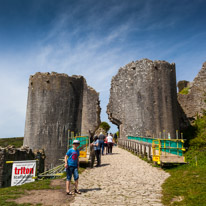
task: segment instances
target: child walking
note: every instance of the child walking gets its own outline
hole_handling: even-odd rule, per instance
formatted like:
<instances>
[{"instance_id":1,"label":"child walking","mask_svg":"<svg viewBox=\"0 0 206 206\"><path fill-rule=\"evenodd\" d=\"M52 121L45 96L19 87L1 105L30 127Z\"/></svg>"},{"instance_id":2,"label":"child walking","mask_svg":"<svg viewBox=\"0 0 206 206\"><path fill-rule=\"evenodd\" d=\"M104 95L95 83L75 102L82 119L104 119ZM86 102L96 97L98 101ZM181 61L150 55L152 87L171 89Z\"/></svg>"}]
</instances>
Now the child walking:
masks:
<instances>
[{"instance_id":1,"label":"child walking","mask_svg":"<svg viewBox=\"0 0 206 206\"><path fill-rule=\"evenodd\" d=\"M80 144L79 140L74 140L73 143L73 148L69 149L66 154L65 157L65 165L67 176L66 187L66 191L67 195L72 195L75 193L71 192L71 188L70 190L71 179L72 175L73 175L75 183L75 188L74 192L78 194L82 194L81 193L78 189L78 182L79 176L78 172L79 164L79 150L77 148Z\"/></svg>"}]
</instances>

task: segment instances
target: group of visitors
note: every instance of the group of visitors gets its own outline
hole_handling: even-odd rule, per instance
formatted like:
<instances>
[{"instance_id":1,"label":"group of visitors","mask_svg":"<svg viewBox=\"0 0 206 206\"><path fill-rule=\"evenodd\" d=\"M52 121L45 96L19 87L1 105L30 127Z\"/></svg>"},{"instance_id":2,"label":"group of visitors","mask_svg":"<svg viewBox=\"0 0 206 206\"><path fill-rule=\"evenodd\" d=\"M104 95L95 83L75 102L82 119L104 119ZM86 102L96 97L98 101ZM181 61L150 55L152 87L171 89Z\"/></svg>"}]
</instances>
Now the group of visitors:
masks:
<instances>
[{"instance_id":1,"label":"group of visitors","mask_svg":"<svg viewBox=\"0 0 206 206\"><path fill-rule=\"evenodd\" d=\"M74 140L73 143L73 148L69 149L66 154L65 157L65 166L67 175L66 188L66 194L69 195L74 195L74 193L81 194L81 193L78 189L78 181L79 177L78 173L79 163L79 150L77 149L80 144L79 140ZM99 136L95 136L94 138L94 142L90 145L93 145L94 147L95 155L97 159L97 167L100 166L100 155L108 154L112 154L112 150L113 144L114 142L112 133L106 135L106 136L101 132ZM75 189L73 193L71 190L71 178L73 175L75 182ZM104 151L106 147L106 151L104 153Z\"/></svg>"},{"instance_id":2,"label":"group of visitors","mask_svg":"<svg viewBox=\"0 0 206 206\"><path fill-rule=\"evenodd\" d=\"M92 144L94 147L95 154L97 161L97 165L96 165L97 167L100 166L100 153L101 155L108 154L112 154L112 148L114 143L113 138L113 137L112 133L107 133L106 137L101 131L99 136L95 136L94 138L94 142Z\"/></svg>"}]
</instances>

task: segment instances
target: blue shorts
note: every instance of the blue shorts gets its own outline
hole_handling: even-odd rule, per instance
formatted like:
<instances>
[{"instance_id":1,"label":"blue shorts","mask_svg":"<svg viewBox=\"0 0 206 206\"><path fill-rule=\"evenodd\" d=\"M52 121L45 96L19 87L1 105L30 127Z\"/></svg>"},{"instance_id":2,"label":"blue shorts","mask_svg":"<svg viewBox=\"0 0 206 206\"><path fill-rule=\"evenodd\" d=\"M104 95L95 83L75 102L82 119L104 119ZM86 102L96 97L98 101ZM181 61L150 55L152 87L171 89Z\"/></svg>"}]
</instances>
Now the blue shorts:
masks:
<instances>
[{"instance_id":1,"label":"blue shorts","mask_svg":"<svg viewBox=\"0 0 206 206\"><path fill-rule=\"evenodd\" d=\"M66 170L67 176L67 180L70 181L71 181L72 175L73 174L75 182L77 179L78 181L79 176L78 172L78 168L77 167L69 166Z\"/></svg>"}]
</instances>

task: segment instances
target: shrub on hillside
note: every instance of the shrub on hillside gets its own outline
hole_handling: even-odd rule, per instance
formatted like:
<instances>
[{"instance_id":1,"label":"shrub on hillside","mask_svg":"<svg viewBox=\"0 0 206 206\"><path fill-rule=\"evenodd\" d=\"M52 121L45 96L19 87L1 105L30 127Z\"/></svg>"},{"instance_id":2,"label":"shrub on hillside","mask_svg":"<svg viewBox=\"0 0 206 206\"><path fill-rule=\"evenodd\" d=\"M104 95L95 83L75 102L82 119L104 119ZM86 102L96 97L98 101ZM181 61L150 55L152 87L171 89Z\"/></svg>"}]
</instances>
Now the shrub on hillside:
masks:
<instances>
[{"instance_id":1,"label":"shrub on hillside","mask_svg":"<svg viewBox=\"0 0 206 206\"><path fill-rule=\"evenodd\" d=\"M186 87L182 89L179 93L180 94L187 95L189 92L189 87Z\"/></svg>"},{"instance_id":2,"label":"shrub on hillside","mask_svg":"<svg viewBox=\"0 0 206 206\"><path fill-rule=\"evenodd\" d=\"M199 115L195 121L194 127L196 128L196 137L190 141L190 146L201 147L206 147L206 112L204 112L202 117L199 117Z\"/></svg>"}]
</instances>

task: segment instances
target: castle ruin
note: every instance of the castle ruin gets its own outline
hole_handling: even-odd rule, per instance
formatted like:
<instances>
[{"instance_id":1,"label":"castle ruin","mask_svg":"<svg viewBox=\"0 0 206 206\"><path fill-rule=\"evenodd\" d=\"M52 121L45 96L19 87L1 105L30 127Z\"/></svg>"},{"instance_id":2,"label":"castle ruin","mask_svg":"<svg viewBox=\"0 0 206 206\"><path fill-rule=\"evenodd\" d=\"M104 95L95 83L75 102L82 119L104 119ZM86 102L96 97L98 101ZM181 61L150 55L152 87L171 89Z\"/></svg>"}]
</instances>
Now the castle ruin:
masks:
<instances>
[{"instance_id":1,"label":"castle ruin","mask_svg":"<svg viewBox=\"0 0 206 206\"><path fill-rule=\"evenodd\" d=\"M59 164L59 159L63 158L67 150L68 138L68 130L73 131L78 134L85 135L93 134L100 124L100 110L99 94L92 88L88 86L83 76L69 76L65 74L59 74L54 72L50 73L39 73L39 72L34 75L30 76L29 82L28 95L24 141L24 146L28 146L32 149L44 149L46 157L45 165L47 169Z\"/></svg>"},{"instance_id":2,"label":"castle ruin","mask_svg":"<svg viewBox=\"0 0 206 206\"><path fill-rule=\"evenodd\" d=\"M132 62L119 69L117 75L112 78L109 103L107 107L107 113L111 122L115 124L119 127L120 134L120 138L126 138L127 135L136 136L144 136L159 137L159 133L165 130L165 134L171 133L171 138L175 138L176 132L179 128L179 114L177 98L176 83L176 78L175 63L171 64L165 61L152 61L147 59L143 59L138 61Z\"/></svg>"},{"instance_id":3,"label":"castle ruin","mask_svg":"<svg viewBox=\"0 0 206 206\"><path fill-rule=\"evenodd\" d=\"M178 86L180 93L178 93L178 102L179 102L187 117L190 121L191 123L197 116L198 115L202 115L204 110L206 110L206 62L204 62L201 69L198 74L194 79L192 82L182 81L178 82ZM181 91L186 88L185 93L181 93ZM182 86L182 82L186 82L187 83Z\"/></svg>"}]
</instances>

